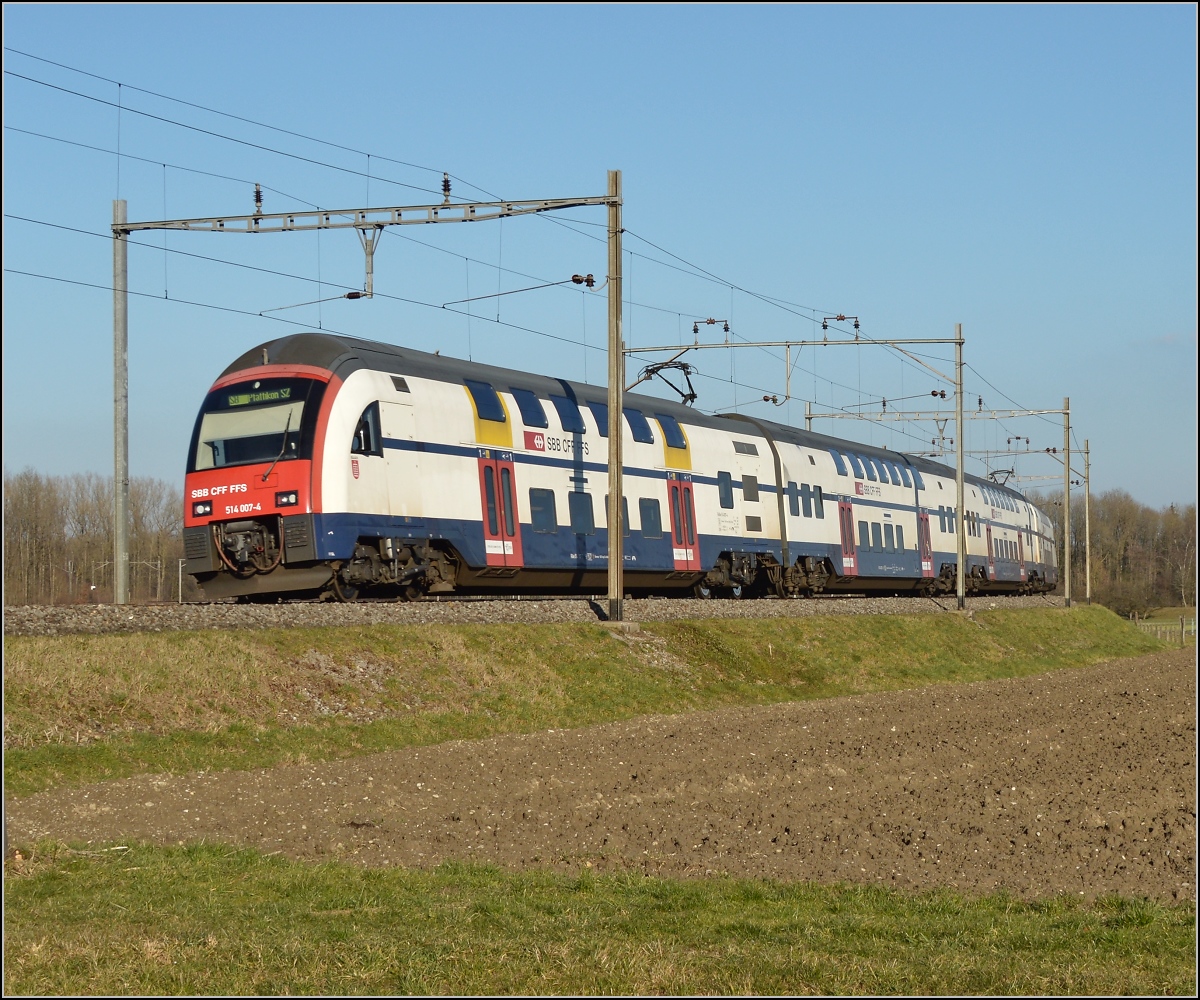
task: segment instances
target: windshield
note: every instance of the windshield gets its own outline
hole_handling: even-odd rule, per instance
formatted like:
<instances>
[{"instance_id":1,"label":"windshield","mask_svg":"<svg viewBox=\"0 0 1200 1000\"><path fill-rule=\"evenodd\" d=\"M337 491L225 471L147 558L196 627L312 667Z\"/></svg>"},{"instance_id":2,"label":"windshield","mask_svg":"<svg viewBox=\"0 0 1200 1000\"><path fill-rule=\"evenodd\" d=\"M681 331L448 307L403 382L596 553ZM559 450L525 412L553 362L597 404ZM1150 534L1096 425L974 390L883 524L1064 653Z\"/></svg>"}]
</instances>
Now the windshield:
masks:
<instances>
[{"instance_id":1,"label":"windshield","mask_svg":"<svg viewBox=\"0 0 1200 1000\"><path fill-rule=\"evenodd\" d=\"M260 379L225 387L210 393L199 416L194 433L188 471L194 471L311 457L313 427L325 384L308 379Z\"/></svg>"}]
</instances>

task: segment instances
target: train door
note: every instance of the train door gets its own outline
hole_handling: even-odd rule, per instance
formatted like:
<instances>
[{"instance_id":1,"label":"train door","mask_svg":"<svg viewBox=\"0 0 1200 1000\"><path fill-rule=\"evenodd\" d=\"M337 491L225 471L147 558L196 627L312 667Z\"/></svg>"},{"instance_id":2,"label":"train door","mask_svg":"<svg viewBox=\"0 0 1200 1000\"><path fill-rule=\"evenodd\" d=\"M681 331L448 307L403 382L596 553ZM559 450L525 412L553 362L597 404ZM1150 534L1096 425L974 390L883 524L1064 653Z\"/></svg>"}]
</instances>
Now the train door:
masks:
<instances>
[{"instance_id":1,"label":"train door","mask_svg":"<svg viewBox=\"0 0 1200 1000\"><path fill-rule=\"evenodd\" d=\"M478 465L479 469L483 527L485 543L486 565L491 566L522 567L523 559L516 496L515 471L511 452L479 449Z\"/></svg>"},{"instance_id":2,"label":"train door","mask_svg":"<svg viewBox=\"0 0 1200 1000\"><path fill-rule=\"evenodd\" d=\"M988 568L988 580L996 580L995 569L993 541L991 524L989 522L986 526L987 562Z\"/></svg>"},{"instance_id":3,"label":"train door","mask_svg":"<svg viewBox=\"0 0 1200 1000\"><path fill-rule=\"evenodd\" d=\"M1027 579L1024 549L1024 531L1017 531L1017 552L1019 567L1019 579L1023 582Z\"/></svg>"},{"instance_id":4,"label":"train door","mask_svg":"<svg viewBox=\"0 0 1200 1000\"><path fill-rule=\"evenodd\" d=\"M414 409L412 404L380 401L379 405L383 443L383 453L386 459L388 495L391 515L418 518L422 516L419 459L420 454L411 443L415 440L415 426Z\"/></svg>"},{"instance_id":5,"label":"train door","mask_svg":"<svg viewBox=\"0 0 1200 1000\"><path fill-rule=\"evenodd\" d=\"M929 517L927 512L918 512L918 542L922 578L930 578L934 576Z\"/></svg>"},{"instance_id":6,"label":"train door","mask_svg":"<svg viewBox=\"0 0 1200 1000\"><path fill-rule=\"evenodd\" d=\"M858 576L856 561L853 521L853 512L851 502L842 500L838 504L842 554L842 575L849 576Z\"/></svg>"},{"instance_id":7,"label":"train door","mask_svg":"<svg viewBox=\"0 0 1200 1000\"><path fill-rule=\"evenodd\" d=\"M697 535L692 477L688 474L668 472L667 476L669 516L671 525L674 569L678 571L700 571L699 539Z\"/></svg>"}]
</instances>

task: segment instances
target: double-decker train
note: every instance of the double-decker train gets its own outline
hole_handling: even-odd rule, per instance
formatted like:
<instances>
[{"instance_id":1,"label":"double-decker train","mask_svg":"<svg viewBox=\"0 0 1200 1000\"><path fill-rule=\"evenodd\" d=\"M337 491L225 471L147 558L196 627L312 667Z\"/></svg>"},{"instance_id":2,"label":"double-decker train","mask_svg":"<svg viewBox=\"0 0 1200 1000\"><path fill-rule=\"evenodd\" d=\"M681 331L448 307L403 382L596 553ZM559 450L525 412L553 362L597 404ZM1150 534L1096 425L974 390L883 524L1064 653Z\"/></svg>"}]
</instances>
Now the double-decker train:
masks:
<instances>
[{"instance_id":1,"label":"double-decker train","mask_svg":"<svg viewBox=\"0 0 1200 1000\"><path fill-rule=\"evenodd\" d=\"M323 595L346 602L361 597L408 599L440 594L601 593L607 590L607 406L604 388L315 332L287 337L253 348L226 368L204 400L191 437L185 484L184 538L188 569L209 597L256 600ZM954 470L931 461L737 414L710 416L678 403L644 395L624 395L624 588L631 594L794 597L826 593L939 594L956 589L957 531L966 531L966 589L978 593L1047 592L1057 583L1056 546L1050 521L1017 491L968 475L962 517L956 512Z\"/></svg>"}]
</instances>

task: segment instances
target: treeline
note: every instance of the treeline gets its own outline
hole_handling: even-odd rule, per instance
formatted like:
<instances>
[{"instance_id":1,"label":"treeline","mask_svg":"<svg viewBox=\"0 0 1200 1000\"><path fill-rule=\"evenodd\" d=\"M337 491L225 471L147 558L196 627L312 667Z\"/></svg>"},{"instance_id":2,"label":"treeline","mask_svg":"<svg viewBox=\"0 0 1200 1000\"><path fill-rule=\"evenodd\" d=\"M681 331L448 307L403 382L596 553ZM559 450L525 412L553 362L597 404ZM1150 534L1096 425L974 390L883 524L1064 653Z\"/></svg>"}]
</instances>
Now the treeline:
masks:
<instances>
[{"instance_id":1,"label":"treeline","mask_svg":"<svg viewBox=\"0 0 1200 1000\"><path fill-rule=\"evenodd\" d=\"M1197 505L1172 505L1160 510L1141 504L1123 490L1113 490L1092 497L1090 518L1092 599L1122 615L1143 614L1156 607L1195 606L1197 571ZM1072 491L1071 504L1072 598L1081 601L1086 593L1086 532L1084 498ZM1029 498L1053 521L1059 543L1059 565L1063 566L1063 495L1062 491Z\"/></svg>"},{"instance_id":2,"label":"treeline","mask_svg":"<svg viewBox=\"0 0 1200 1000\"><path fill-rule=\"evenodd\" d=\"M4 603L9 605L111 602L113 594L112 479L94 474L50 476L27 470L14 475L4 473ZM1125 491L1115 490L1093 497L1091 505L1092 599L1123 615L1177 605L1195 606L1197 565L1195 504L1155 510L1136 501ZM182 490L159 479L141 478L131 481L130 596L136 602L179 600L179 561L182 556ZM1072 496L1073 597L1081 601L1085 595L1085 515L1082 497ZM1055 523L1062 561L1062 491L1031 498ZM183 600L201 599L203 595L186 572L183 577Z\"/></svg>"},{"instance_id":3,"label":"treeline","mask_svg":"<svg viewBox=\"0 0 1200 1000\"><path fill-rule=\"evenodd\" d=\"M40 604L107 603L113 600L113 479L91 473L66 476L43 475L29 469L16 474L4 473L4 601L5 605ZM130 482L130 598L137 603L179 599L179 559L183 557L181 489L158 479L138 478ZM195 600L203 597L192 579L183 574L183 600Z\"/></svg>"}]
</instances>

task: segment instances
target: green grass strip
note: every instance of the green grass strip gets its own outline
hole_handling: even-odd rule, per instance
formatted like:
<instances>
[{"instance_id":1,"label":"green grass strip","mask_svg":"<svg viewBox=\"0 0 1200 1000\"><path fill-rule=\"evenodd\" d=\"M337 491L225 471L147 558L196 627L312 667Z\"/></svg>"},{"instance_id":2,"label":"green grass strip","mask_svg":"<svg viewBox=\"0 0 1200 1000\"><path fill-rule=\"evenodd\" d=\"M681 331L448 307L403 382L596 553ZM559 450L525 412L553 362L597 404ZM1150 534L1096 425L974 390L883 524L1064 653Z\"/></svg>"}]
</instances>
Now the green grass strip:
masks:
<instances>
[{"instance_id":1,"label":"green grass strip","mask_svg":"<svg viewBox=\"0 0 1200 1000\"><path fill-rule=\"evenodd\" d=\"M5 777L6 793L16 795L141 773L269 767L290 762L323 760L458 739L590 725L650 714L670 714L735 705L762 704L1024 675L1150 652L1165 646L1100 606L984 612L968 617L950 614L713 620L644 625L643 638L624 639L597 625L380 626L5 639Z\"/></svg>"},{"instance_id":2,"label":"green grass strip","mask_svg":"<svg viewBox=\"0 0 1200 1000\"><path fill-rule=\"evenodd\" d=\"M1063 897L1028 904L1003 895L969 898L947 891L907 894L888 889L792 885L734 879L662 880L635 875L507 873L495 868L448 864L433 870L366 870L335 862L315 865L212 846L74 852L45 843L22 866L9 865L5 885L4 986L8 995L669 994L1195 995L1195 913L1193 905L1170 906L1110 897L1089 904Z\"/></svg>"}]
</instances>

